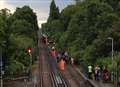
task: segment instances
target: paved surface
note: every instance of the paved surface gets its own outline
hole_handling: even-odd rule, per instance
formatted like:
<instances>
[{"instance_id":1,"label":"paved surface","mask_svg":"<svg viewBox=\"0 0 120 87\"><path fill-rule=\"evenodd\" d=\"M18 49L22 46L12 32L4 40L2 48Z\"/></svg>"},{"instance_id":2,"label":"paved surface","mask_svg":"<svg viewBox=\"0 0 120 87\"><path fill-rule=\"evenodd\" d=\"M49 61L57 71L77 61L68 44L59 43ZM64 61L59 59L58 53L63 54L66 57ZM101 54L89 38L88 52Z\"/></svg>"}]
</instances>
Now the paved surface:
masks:
<instances>
[{"instance_id":1,"label":"paved surface","mask_svg":"<svg viewBox=\"0 0 120 87\"><path fill-rule=\"evenodd\" d=\"M76 70L80 73L83 78L88 80L94 87L114 87L113 84L109 83L98 82L93 80L88 79L80 70L79 68L81 67L78 68L76 65Z\"/></svg>"},{"instance_id":2,"label":"paved surface","mask_svg":"<svg viewBox=\"0 0 120 87\"><path fill-rule=\"evenodd\" d=\"M95 85L95 87L114 87L112 84L99 82L91 80L89 80L91 83Z\"/></svg>"},{"instance_id":3,"label":"paved surface","mask_svg":"<svg viewBox=\"0 0 120 87\"><path fill-rule=\"evenodd\" d=\"M78 72L78 71L75 70L74 66L70 65L65 65L65 69L64 73L63 73L66 78L66 80L67 78L71 87L92 87L92 85L91 85L87 82L88 81L84 79Z\"/></svg>"}]
</instances>

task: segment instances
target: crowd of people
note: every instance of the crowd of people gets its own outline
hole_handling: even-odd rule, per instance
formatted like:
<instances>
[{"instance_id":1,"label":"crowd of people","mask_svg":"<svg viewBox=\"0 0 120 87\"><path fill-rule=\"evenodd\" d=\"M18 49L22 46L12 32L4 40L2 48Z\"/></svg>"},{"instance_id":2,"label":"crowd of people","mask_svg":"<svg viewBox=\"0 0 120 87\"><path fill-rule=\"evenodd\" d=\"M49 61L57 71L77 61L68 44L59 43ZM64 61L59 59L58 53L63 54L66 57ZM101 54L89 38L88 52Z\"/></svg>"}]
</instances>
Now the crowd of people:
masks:
<instances>
[{"instance_id":1,"label":"crowd of people","mask_svg":"<svg viewBox=\"0 0 120 87\"><path fill-rule=\"evenodd\" d=\"M73 64L74 62L73 58L69 56L68 52L64 49L60 50L61 51L56 51L54 45L51 49L50 53L52 57L56 59L56 62L59 62L63 59L66 64Z\"/></svg>"},{"instance_id":2,"label":"crowd of people","mask_svg":"<svg viewBox=\"0 0 120 87\"><path fill-rule=\"evenodd\" d=\"M65 62L67 64L73 64L74 63L74 59L69 55L66 49L62 49L59 51L58 52L55 48L55 43L51 41L48 42L47 38L45 37L42 39L43 43L44 43L49 46L50 50L50 55L54 58L61 68L61 70L64 70L64 66ZM110 79L110 74L108 69L107 66L102 67L102 68L98 65L94 66L94 67L91 65L89 65L88 68L88 78L91 79L98 81L102 80L107 81Z\"/></svg>"},{"instance_id":3,"label":"crowd of people","mask_svg":"<svg viewBox=\"0 0 120 87\"><path fill-rule=\"evenodd\" d=\"M102 80L105 81L109 81L110 77L110 73L107 67L108 66L101 67L98 65L94 66L94 67L91 65L89 65L88 68L88 75L89 79L92 79L98 81Z\"/></svg>"},{"instance_id":4,"label":"crowd of people","mask_svg":"<svg viewBox=\"0 0 120 87\"><path fill-rule=\"evenodd\" d=\"M51 46L50 53L51 57L54 58L54 59L58 65L59 69L62 71L64 71L64 65L67 64L73 64L74 62L73 58L69 56L68 52L64 49L63 49L59 51L56 50L54 46L52 48Z\"/></svg>"},{"instance_id":5,"label":"crowd of people","mask_svg":"<svg viewBox=\"0 0 120 87\"><path fill-rule=\"evenodd\" d=\"M47 37L44 35L43 36L41 39L41 40L44 44L48 45L48 46L50 49L51 50L50 53L53 58L56 58L57 63L58 62L62 59L66 62L64 63L73 63L73 61L74 61L72 57L71 58L66 49L62 49L59 51L58 52L55 48L55 42L51 41L48 41Z\"/></svg>"},{"instance_id":6,"label":"crowd of people","mask_svg":"<svg viewBox=\"0 0 120 87\"><path fill-rule=\"evenodd\" d=\"M55 48L55 43L53 42L49 42L49 44L47 38L43 37L45 38L42 38L43 43L49 46L51 44L52 44L50 48L50 55L53 56L51 57L55 59L56 63L58 63L58 65L60 69L60 70L64 71L64 66L65 62L67 64L74 64L74 58L73 58L68 54L67 50L63 49L62 49L59 51L58 52ZM111 77L110 72L107 66L100 67L99 65L91 66L93 65L88 65L88 78L94 80L99 81L103 80L102 81L108 82L111 78L110 77L110 75ZM117 84L117 87L120 87L120 77Z\"/></svg>"}]
</instances>

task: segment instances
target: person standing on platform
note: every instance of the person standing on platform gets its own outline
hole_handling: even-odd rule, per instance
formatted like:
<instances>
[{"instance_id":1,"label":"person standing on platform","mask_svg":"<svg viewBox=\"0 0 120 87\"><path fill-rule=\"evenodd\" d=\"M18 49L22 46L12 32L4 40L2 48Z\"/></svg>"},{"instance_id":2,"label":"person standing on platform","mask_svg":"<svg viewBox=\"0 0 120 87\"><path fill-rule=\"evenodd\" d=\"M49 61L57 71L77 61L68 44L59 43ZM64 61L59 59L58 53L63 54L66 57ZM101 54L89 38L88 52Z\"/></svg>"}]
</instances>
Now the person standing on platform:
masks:
<instances>
[{"instance_id":1,"label":"person standing on platform","mask_svg":"<svg viewBox=\"0 0 120 87\"><path fill-rule=\"evenodd\" d=\"M97 81L101 80L100 79L101 71L100 73L100 68L97 64L94 69L95 79Z\"/></svg>"},{"instance_id":2,"label":"person standing on platform","mask_svg":"<svg viewBox=\"0 0 120 87\"><path fill-rule=\"evenodd\" d=\"M88 68L88 78L91 79L92 79L92 72L93 74L92 68L93 70L92 65L89 65Z\"/></svg>"},{"instance_id":3,"label":"person standing on platform","mask_svg":"<svg viewBox=\"0 0 120 87\"><path fill-rule=\"evenodd\" d=\"M120 87L120 77L118 78L117 87Z\"/></svg>"},{"instance_id":4,"label":"person standing on platform","mask_svg":"<svg viewBox=\"0 0 120 87\"><path fill-rule=\"evenodd\" d=\"M109 80L109 72L107 66L105 66L103 70L103 80L105 81Z\"/></svg>"}]
</instances>

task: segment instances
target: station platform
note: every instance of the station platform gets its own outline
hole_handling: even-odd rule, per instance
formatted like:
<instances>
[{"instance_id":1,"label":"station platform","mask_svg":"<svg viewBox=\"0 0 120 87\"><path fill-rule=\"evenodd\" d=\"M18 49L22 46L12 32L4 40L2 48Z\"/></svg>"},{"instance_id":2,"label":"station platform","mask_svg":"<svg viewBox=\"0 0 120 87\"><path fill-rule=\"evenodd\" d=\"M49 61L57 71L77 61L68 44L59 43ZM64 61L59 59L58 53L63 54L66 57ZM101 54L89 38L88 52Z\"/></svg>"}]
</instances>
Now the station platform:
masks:
<instances>
[{"instance_id":1,"label":"station platform","mask_svg":"<svg viewBox=\"0 0 120 87\"><path fill-rule=\"evenodd\" d=\"M108 83L98 82L93 80L89 80L91 84L92 83L95 87L114 87L113 84Z\"/></svg>"},{"instance_id":2,"label":"station platform","mask_svg":"<svg viewBox=\"0 0 120 87\"><path fill-rule=\"evenodd\" d=\"M93 86L94 87L114 87L114 85L110 83L104 83L101 81L97 81L88 79L80 70L79 67L75 66L76 70L80 73L82 77L90 82Z\"/></svg>"}]
</instances>

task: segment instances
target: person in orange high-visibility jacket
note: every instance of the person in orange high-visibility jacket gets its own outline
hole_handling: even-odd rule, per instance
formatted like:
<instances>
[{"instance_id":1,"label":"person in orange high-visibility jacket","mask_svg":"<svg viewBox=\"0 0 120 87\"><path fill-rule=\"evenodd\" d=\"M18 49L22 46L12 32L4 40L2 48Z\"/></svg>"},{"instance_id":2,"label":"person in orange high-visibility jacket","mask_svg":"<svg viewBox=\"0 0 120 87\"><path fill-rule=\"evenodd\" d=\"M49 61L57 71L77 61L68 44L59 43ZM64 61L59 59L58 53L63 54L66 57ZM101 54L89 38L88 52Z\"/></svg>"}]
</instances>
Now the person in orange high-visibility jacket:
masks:
<instances>
[{"instance_id":1,"label":"person in orange high-visibility jacket","mask_svg":"<svg viewBox=\"0 0 120 87\"><path fill-rule=\"evenodd\" d=\"M59 62L59 69L62 71L64 71L64 60L62 58Z\"/></svg>"}]
</instances>

